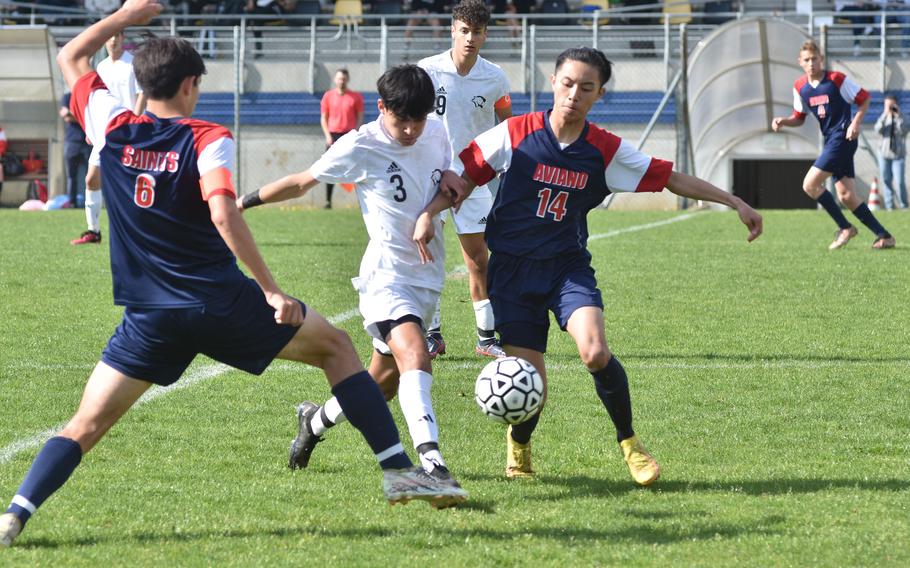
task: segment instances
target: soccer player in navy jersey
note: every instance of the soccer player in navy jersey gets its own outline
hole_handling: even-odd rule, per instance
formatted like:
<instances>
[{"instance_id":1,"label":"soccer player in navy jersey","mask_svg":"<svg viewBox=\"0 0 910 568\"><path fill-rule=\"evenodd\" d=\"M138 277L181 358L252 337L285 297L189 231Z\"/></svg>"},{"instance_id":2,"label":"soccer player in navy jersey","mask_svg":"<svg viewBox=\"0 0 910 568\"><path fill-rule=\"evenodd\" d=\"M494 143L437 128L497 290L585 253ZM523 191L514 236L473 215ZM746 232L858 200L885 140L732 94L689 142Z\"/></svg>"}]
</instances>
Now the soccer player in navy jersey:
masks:
<instances>
[{"instance_id":1,"label":"soccer player in navy jersey","mask_svg":"<svg viewBox=\"0 0 910 568\"><path fill-rule=\"evenodd\" d=\"M833 177L838 197L875 236L872 249L886 249L895 247L895 239L880 223L865 203L855 193L855 177L853 157L857 149L861 125L870 103L870 95L843 73L825 70L823 57L817 44L811 38L801 45L798 62L806 74L795 81L793 90L794 110L789 117L774 117L771 126L773 131L778 132L784 127L797 127L802 125L810 112L817 118L824 138L823 150L804 178L803 190L823 207L838 226L834 240L829 246L829 250L839 249L858 234L858 230L846 218L831 194L824 186L826 179ZM852 104L858 105L856 114L852 115Z\"/></svg>"},{"instance_id":2,"label":"soccer player in navy jersey","mask_svg":"<svg viewBox=\"0 0 910 568\"><path fill-rule=\"evenodd\" d=\"M673 171L671 163L644 155L628 143L585 120L590 109L603 94L611 73L611 64L601 52L591 48L572 48L559 55L551 81L555 99L552 110L513 117L477 137L460 153L467 192L501 174L500 187L488 220L486 237L491 253L487 282L497 327L507 354L529 360L540 372L546 385L545 353L549 324L548 310L553 312L561 328L574 338L583 364L593 376L595 389L613 421L625 460L636 483L647 486L659 477L659 466L634 433L627 375L618 358L612 354L605 339L603 305L588 252L586 215L610 193L618 191L656 192L665 188L681 196L720 203L735 209L749 230L748 241L756 239L762 232L762 217L739 198L695 177ZM532 477L530 438L540 419L540 412L525 423L511 426L507 433L507 477ZM433 258L424 245L433 235L431 216L448 205L450 197L440 193L420 217L414 236L426 260Z\"/></svg>"},{"instance_id":3,"label":"soccer player in navy jersey","mask_svg":"<svg viewBox=\"0 0 910 568\"><path fill-rule=\"evenodd\" d=\"M179 38L149 38L134 58L137 77L149 100L146 114L136 115L112 96L88 62L108 38L129 26L145 24L163 8L154 0L127 0L121 9L79 34L61 50L57 60L72 91L71 110L96 147L101 145L102 185L110 216L110 251L115 303L125 306L123 321L112 336L89 379L78 410L62 431L42 448L0 522L0 546L9 546L38 507L64 484L83 457L152 384L174 384L198 353L258 375L277 357L299 361L322 368L346 417L363 435L383 468L383 490L390 504L419 498L437 506L449 506L454 490L413 465L405 453L381 391L362 365L348 336L278 287L257 249L250 232L235 204L236 193L230 177L234 144L229 131L219 125L190 119L199 95L199 82L206 65L188 42ZM237 257L247 266L255 279L246 278L237 265Z\"/></svg>"}]
</instances>

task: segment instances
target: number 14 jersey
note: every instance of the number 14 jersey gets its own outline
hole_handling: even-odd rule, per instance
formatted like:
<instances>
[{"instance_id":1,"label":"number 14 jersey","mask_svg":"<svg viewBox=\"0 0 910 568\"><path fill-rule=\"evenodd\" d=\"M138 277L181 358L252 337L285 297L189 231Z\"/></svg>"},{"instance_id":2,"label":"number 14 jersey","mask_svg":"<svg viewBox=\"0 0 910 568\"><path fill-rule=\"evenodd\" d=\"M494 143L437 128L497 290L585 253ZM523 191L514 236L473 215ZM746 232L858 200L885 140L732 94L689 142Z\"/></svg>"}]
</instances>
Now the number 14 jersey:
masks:
<instances>
[{"instance_id":1,"label":"number 14 jersey","mask_svg":"<svg viewBox=\"0 0 910 568\"><path fill-rule=\"evenodd\" d=\"M500 187L487 223L485 236L490 250L526 258L548 259L586 249L588 234L586 215L612 192L659 192L664 188L672 171L672 163L645 155L618 137L586 121L578 140L563 148L551 130L548 111L513 117L477 137L459 154L466 173L476 185L482 185L501 172Z\"/></svg>"}]
</instances>

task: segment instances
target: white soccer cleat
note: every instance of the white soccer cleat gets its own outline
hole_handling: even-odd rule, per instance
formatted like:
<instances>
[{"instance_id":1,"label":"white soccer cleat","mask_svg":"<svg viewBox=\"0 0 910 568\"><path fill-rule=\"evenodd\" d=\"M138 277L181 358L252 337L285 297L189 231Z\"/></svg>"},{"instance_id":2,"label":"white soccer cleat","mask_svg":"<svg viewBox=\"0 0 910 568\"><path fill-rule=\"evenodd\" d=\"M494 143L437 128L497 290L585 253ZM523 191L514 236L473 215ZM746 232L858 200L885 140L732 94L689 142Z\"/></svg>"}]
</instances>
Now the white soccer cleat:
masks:
<instances>
[{"instance_id":1,"label":"white soccer cleat","mask_svg":"<svg viewBox=\"0 0 910 568\"><path fill-rule=\"evenodd\" d=\"M468 493L457 484L435 478L429 474L421 466L415 466L405 469L391 469L383 470L383 490L386 498L390 505L400 503L405 504L412 500L421 500L426 501L434 508L444 508L453 506L467 499Z\"/></svg>"},{"instance_id":2,"label":"white soccer cleat","mask_svg":"<svg viewBox=\"0 0 910 568\"><path fill-rule=\"evenodd\" d=\"M23 525L19 518L13 513L6 513L0 516L0 546L5 547L9 547L15 539L21 532Z\"/></svg>"}]
</instances>

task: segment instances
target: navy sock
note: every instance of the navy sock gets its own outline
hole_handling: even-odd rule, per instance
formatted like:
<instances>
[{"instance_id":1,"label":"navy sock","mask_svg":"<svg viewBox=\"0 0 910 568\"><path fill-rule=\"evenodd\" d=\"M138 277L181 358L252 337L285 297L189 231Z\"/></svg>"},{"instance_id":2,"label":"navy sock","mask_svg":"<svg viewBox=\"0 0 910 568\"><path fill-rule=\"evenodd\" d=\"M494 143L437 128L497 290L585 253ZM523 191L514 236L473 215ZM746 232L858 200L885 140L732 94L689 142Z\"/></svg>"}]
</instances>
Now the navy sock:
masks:
<instances>
[{"instance_id":1,"label":"navy sock","mask_svg":"<svg viewBox=\"0 0 910 568\"><path fill-rule=\"evenodd\" d=\"M846 218L830 192L825 189L817 199L817 200L837 224L840 229L850 229L851 224Z\"/></svg>"},{"instance_id":2,"label":"navy sock","mask_svg":"<svg viewBox=\"0 0 910 568\"><path fill-rule=\"evenodd\" d=\"M594 378L596 391L612 420L617 431L617 440L621 441L635 435L632 426L632 413L628 379L625 371L615 354L605 367L597 371L590 372Z\"/></svg>"},{"instance_id":3,"label":"navy sock","mask_svg":"<svg viewBox=\"0 0 910 568\"><path fill-rule=\"evenodd\" d=\"M538 425L540 417L540 412L538 411L535 415L523 423L511 426L511 436L513 440L521 444L525 444L529 443L532 434Z\"/></svg>"},{"instance_id":4,"label":"navy sock","mask_svg":"<svg viewBox=\"0 0 910 568\"><path fill-rule=\"evenodd\" d=\"M78 443L71 439L59 436L50 439L36 457L31 467L6 512L16 514L24 525L33 513L57 490L65 483L82 459L82 450Z\"/></svg>"},{"instance_id":5,"label":"navy sock","mask_svg":"<svg viewBox=\"0 0 910 568\"><path fill-rule=\"evenodd\" d=\"M852 213L868 228L877 236L882 236L889 237L891 236L878 221L877 219L869 209L866 203L862 202Z\"/></svg>"},{"instance_id":6,"label":"navy sock","mask_svg":"<svg viewBox=\"0 0 910 568\"><path fill-rule=\"evenodd\" d=\"M405 452L400 440L398 432L386 402L378 386L367 371L361 371L335 385L332 390L349 422L363 435L383 469L400 469L414 465Z\"/></svg>"}]
</instances>

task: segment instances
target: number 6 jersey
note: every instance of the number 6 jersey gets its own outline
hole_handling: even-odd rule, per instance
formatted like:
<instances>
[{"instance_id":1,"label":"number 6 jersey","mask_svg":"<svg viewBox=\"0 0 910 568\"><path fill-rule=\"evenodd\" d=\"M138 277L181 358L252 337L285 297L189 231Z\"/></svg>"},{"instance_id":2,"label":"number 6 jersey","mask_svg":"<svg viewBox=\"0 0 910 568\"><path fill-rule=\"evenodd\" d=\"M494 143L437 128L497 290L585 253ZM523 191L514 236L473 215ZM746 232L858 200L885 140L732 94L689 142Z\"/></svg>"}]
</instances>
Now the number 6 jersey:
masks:
<instances>
[{"instance_id":1,"label":"number 6 jersey","mask_svg":"<svg viewBox=\"0 0 910 568\"><path fill-rule=\"evenodd\" d=\"M115 304L133 307L158 308L198 307L235 297L245 279L234 257L212 222L207 200L216 195L236 196L230 175L235 147L230 132L222 126L187 118L159 118L149 113L137 116L110 93L96 72L90 72L79 79L73 88L70 107L93 145L100 147L103 194L110 221L110 254Z\"/></svg>"},{"instance_id":2,"label":"number 6 jersey","mask_svg":"<svg viewBox=\"0 0 910 568\"><path fill-rule=\"evenodd\" d=\"M657 192L663 189L672 171L672 163L647 156L616 136L586 121L578 140L563 148L552 131L548 119L549 112L538 112L509 119L477 137L459 154L467 175L477 185L484 184L501 172L500 189L496 196L485 233L490 250L526 258L547 259L584 250L588 239L586 214L612 192Z\"/></svg>"},{"instance_id":3,"label":"number 6 jersey","mask_svg":"<svg viewBox=\"0 0 910 568\"><path fill-rule=\"evenodd\" d=\"M412 146L403 146L385 132L381 117L343 136L308 170L316 180L325 183L353 183L370 240L361 262L359 283L374 285L404 284L442 291L445 273L441 224L437 216L434 220L436 235L428 247L436 262L422 264L413 235L417 218L428 203L435 197L442 172L449 169L451 151L444 127L440 122L427 121L423 133Z\"/></svg>"}]
</instances>

